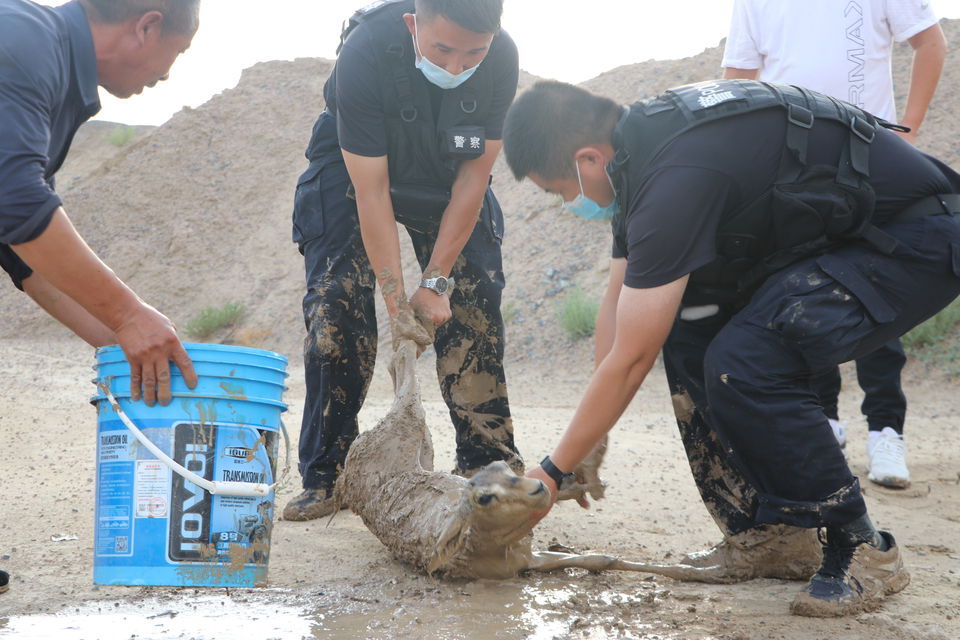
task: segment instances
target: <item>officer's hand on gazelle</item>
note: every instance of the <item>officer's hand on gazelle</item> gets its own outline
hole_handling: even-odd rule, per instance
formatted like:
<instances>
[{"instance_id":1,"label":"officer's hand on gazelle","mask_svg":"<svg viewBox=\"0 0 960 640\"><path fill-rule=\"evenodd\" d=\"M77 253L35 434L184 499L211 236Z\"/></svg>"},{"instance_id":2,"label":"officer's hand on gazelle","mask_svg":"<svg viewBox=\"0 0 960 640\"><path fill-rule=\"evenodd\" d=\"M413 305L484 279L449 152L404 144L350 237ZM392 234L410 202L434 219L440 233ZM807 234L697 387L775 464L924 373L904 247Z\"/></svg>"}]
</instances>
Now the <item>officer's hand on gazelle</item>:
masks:
<instances>
[{"instance_id":1,"label":"officer's hand on gazelle","mask_svg":"<svg viewBox=\"0 0 960 640\"><path fill-rule=\"evenodd\" d=\"M577 489L572 497L582 509L590 509L590 503L587 497L590 485L590 480L583 472L580 466L574 470L574 479ZM557 498L559 500L559 492Z\"/></svg>"},{"instance_id":2,"label":"officer's hand on gazelle","mask_svg":"<svg viewBox=\"0 0 960 640\"><path fill-rule=\"evenodd\" d=\"M417 314L411 306L404 300L401 304L396 314L390 318L393 347L395 351L402 340L413 340L418 346L418 357L425 348L433 343L433 325Z\"/></svg>"},{"instance_id":3,"label":"officer's hand on gazelle","mask_svg":"<svg viewBox=\"0 0 960 640\"><path fill-rule=\"evenodd\" d=\"M428 320L434 327L438 327L445 322L451 319L452 314L448 295L438 295L433 291L423 287L419 287L410 300L410 304L414 309L418 317Z\"/></svg>"}]
</instances>

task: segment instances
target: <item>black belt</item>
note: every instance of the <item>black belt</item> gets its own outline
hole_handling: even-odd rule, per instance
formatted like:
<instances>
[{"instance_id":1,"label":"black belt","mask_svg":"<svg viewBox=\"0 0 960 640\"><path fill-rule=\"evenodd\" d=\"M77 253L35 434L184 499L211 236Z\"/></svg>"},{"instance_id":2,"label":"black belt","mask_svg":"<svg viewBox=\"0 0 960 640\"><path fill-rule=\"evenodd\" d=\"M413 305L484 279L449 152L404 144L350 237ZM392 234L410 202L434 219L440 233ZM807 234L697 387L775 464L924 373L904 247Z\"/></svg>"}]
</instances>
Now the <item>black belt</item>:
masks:
<instances>
[{"instance_id":1,"label":"black belt","mask_svg":"<svg viewBox=\"0 0 960 640\"><path fill-rule=\"evenodd\" d=\"M938 194L917 200L896 214L879 223L879 226L869 225L861 232L863 238L869 243L884 254L891 255L900 242L894 237L886 233L882 228L889 224L918 219L928 216L939 215L960 215L960 194Z\"/></svg>"},{"instance_id":2,"label":"black belt","mask_svg":"<svg viewBox=\"0 0 960 640\"><path fill-rule=\"evenodd\" d=\"M960 194L939 194L937 195L929 196L916 201L894 216L893 220L900 221L914 219L931 215L943 215L960 214Z\"/></svg>"}]
</instances>

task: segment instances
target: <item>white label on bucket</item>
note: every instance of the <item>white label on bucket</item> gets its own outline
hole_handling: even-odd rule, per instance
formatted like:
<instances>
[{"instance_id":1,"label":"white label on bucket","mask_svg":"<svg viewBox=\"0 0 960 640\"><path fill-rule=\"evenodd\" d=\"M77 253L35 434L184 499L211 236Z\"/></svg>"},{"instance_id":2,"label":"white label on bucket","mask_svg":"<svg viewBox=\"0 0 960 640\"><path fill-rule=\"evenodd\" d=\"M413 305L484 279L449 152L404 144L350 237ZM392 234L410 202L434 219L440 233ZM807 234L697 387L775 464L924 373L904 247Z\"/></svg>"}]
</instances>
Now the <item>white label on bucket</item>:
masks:
<instances>
[{"instance_id":1,"label":"white label on bucket","mask_svg":"<svg viewBox=\"0 0 960 640\"><path fill-rule=\"evenodd\" d=\"M99 435L99 458L101 463L106 462L112 462L127 461L131 459L131 448L135 443L135 438L127 429L113 431L102 431Z\"/></svg>"},{"instance_id":2,"label":"white label on bucket","mask_svg":"<svg viewBox=\"0 0 960 640\"><path fill-rule=\"evenodd\" d=\"M135 478L135 518L165 518L169 516L169 470L160 460L137 460Z\"/></svg>"},{"instance_id":3,"label":"white label on bucket","mask_svg":"<svg viewBox=\"0 0 960 640\"><path fill-rule=\"evenodd\" d=\"M135 437L125 428L119 424L117 429L106 428L99 432L97 445L98 453L97 509L95 554L99 557L116 556L131 556L134 544L134 521L131 503L133 491L135 468L133 457L135 450Z\"/></svg>"}]
</instances>

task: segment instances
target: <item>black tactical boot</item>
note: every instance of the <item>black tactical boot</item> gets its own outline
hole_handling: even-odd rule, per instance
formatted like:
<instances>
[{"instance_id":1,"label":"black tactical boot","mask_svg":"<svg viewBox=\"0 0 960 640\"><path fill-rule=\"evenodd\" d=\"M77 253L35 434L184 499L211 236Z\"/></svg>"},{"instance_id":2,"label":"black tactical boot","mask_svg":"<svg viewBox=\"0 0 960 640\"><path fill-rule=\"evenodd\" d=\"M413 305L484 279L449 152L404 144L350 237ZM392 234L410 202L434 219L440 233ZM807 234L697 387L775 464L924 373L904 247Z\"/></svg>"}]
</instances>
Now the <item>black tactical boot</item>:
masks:
<instances>
[{"instance_id":1,"label":"black tactical boot","mask_svg":"<svg viewBox=\"0 0 960 640\"><path fill-rule=\"evenodd\" d=\"M796 597L791 606L791 612L797 615L816 617L839 617L876 609L884 597L902 591L910 582L909 573L904 569L899 548L890 532L879 531L885 550L866 542L859 542L852 546L830 541L830 535L823 547L823 564L800 594Z\"/></svg>"}]
</instances>

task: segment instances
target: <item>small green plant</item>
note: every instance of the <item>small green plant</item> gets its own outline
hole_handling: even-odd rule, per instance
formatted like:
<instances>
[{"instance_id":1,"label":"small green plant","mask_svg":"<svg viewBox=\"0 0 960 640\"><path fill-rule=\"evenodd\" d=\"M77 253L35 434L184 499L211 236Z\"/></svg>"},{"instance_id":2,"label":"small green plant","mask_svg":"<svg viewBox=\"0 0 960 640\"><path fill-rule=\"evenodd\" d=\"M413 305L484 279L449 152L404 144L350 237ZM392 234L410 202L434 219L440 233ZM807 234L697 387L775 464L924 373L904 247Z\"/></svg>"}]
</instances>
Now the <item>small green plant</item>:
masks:
<instances>
[{"instance_id":1,"label":"small green plant","mask_svg":"<svg viewBox=\"0 0 960 640\"><path fill-rule=\"evenodd\" d=\"M903 336L902 340L904 347L912 351L925 347L942 343L951 337L960 322L960 299L957 299L930 319L919 325Z\"/></svg>"},{"instance_id":2,"label":"small green plant","mask_svg":"<svg viewBox=\"0 0 960 640\"><path fill-rule=\"evenodd\" d=\"M960 343L957 336L953 337L941 343L931 345L922 349L919 354L920 359L930 364L933 364L939 367L950 377L956 378L960 373Z\"/></svg>"},{"instance_id":3,"label":"small green plant","mask_svg":"<svg viewBox=\"0 0 960 640\"><path fill-rule=\"evenodd\" d=\"M596 318L599 307L599 302L589 298L582 289L576 287L565 297L559 312L559 324L571 341L591 336L595 333L596 325Z\"/></svg>"},{"instance_id":4,"label":"small green plant","mask_svg":"<svg viewBox=\"0 0 960 640\"><path fill-rule=\"evenodd\" d=\"M125 145L133 139L136 133L134 127L127 125L117 125L111 132L108 137L108 141L114 146L120 147Z\"/></svg>"},{"instance_id":5,"label":"small green plant","mask_svg":"<svg viewBox=\"0 0 960 640\"><path fill-rule=\"evenodd\" d=\"M221 329L235 325L246 309L240 302L229 302L219 307L207 307L200 311L198 315L189 321L186 326L187 335L193 339L204 340Z\"/></svg>"},{"instance_id":6,"label":"small green plant","mask_svg":"<svg viewBox=\"0 0 960 640\"><path fill-rule=\"evenodd\" d=\"M501 307L501 312L504 324L508 324L516 318L520 311L517 308L516 301L509 301Z\"/></svg>"}]
</instances>

